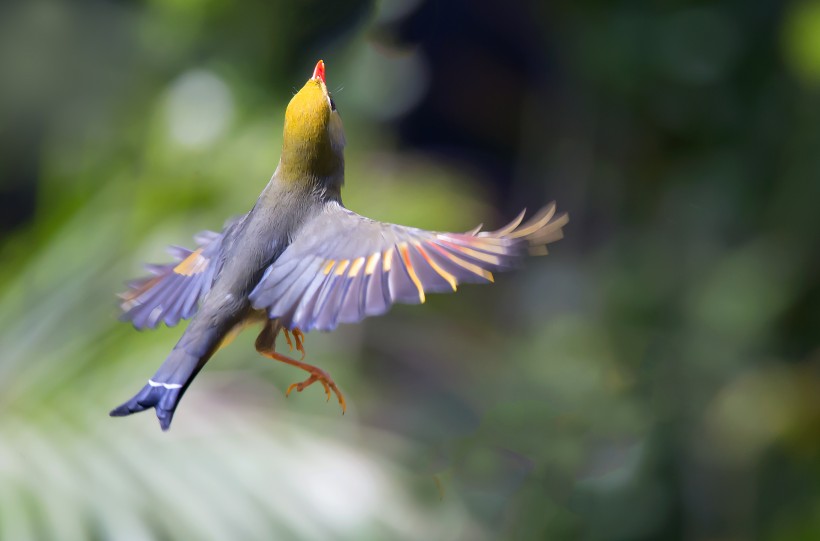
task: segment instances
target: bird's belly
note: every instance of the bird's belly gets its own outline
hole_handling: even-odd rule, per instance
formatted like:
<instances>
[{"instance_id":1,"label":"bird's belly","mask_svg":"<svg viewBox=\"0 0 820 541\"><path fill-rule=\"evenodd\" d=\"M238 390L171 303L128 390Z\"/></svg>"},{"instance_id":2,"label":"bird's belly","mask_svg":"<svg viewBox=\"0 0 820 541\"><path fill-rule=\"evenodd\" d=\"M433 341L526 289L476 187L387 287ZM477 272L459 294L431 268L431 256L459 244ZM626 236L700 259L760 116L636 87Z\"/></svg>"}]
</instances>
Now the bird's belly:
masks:
<instances>
[{"instance_id":1,"label":"bird's belly","mask_svg":"<svg viewBox=\"0 0 820 541\"><path fill-rule=\"evenodd\" d=\"M217 351L228 345L244 330L248 327L258 324L264 323L267 319L267 315L264 311L252 310L249 314L229 330L222 339L217 348Z\"/></svg>"}]
</instances>

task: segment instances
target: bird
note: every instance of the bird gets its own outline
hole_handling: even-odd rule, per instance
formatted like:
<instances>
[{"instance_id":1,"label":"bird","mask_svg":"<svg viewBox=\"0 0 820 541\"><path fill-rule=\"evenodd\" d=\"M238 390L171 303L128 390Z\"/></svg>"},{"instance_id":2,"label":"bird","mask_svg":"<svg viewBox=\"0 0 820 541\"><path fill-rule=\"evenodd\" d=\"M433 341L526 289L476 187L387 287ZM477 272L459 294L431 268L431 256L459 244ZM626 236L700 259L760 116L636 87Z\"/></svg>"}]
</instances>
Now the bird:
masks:
<instances>
[{"instance_id":1,"label":"bird","mask_svg":"<svg viewBox=\"0 0 820 541\"><path fill-rule=\"evenodd\" d=\"M159 369L133 397L110 412L111 416L124 416L153 408L162 430L169 430L177 406L190 384L213 354L248 326L262 325L254 346L261 355L304 370L308 378L287 387L286 396L319 382L329 401L334 394L344 414L347 401L329 373L305 361L304 334L313 330L330 331L342 323L355 323L367 317L385 314L393 303L424 304L427 293L456 291L458 284L493 282L493 272L515 269L527 254L544 255L548 244L562 238L568 214L558 214L552 202L524 222L525 210L506 226L494 231L481 231L482 225L464 233L435 232L371 220L348 209L342 203L345 137L341 119L327 85L325 63L319 59L309 80L291 99L286 109L280 162L250 212L226 223L221 232L204 231L195 236L196 249L171 247L172 263L146 266L150 276L133 281L120 296L121 318L140 330L178 324L182 319L191 321ZM290 350L301 354L300 360L276 350L275 341L282 333Z\"/></svg>"}]
</instances>

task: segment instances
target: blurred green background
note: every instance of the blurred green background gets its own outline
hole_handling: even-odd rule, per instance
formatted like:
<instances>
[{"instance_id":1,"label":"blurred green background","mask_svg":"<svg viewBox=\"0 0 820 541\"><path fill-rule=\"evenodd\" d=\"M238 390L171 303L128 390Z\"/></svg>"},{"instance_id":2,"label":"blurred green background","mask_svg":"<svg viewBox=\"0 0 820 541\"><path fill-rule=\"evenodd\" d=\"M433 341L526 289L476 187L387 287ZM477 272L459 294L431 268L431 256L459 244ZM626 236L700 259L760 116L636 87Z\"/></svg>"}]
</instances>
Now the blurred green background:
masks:
<instances>
[{"instance_id":1,"label":"blurred green background","mask_svg":"<svg viewBox=\"0 0 820 541\"><path fill-rule=\"evenodd\" d=\"M160 539L453 540L513 539L664 540L820 540L820 1L527 2L417 1L5 0L0 12L0 540ZM348 131L346 206L371 217L428 228L466 230L481 222L493 227L553 199L572 216L563 241L515 275L500 275L492 287L464 286L456 296L431 296L424 307L396 307L385 317L307 337L308 359L330 372L348 397L346 416L315 387L286 399L282 391L303 374L256 355L251 331L217 354L185 395L170 433L161 433L151 413L111 420L106 413L139 389L181 335L179 328L140 333L118 321L115 294L149 262L166 262L165 244L192 245L191 236L248 210L277 164L284 107L321 57L326 61L329 84Z\"/></svg>"}]
</instances>

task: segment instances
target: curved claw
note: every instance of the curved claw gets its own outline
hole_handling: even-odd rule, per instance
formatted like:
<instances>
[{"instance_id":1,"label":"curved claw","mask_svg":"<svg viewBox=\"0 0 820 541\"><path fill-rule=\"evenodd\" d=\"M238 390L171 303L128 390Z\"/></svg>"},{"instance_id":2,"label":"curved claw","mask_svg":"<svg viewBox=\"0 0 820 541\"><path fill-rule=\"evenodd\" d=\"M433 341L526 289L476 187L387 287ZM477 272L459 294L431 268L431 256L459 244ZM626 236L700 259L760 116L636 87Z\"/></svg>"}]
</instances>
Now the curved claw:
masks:
<instances>
[{"instance_id":1,"label":"curved claw","mask_svg":"<svg viewBox=\"0 0 820 541\"><path fill-rule=\"evenodd\" d=\"M306 353L303 345L305 336L303 332L298 328L294 328L292 331L293 337L296 344L296 350L301 353L301 360L304 360Z\"/></svg>"},{"instance_id":2,"label":"curved claw","mask_svg":"<svg viewBox=\"0 0 820 541\"><path fill-rule=\"evenodd\" d=\"M341 406L343 414L346 412L346 401L343 395L339 390L335 383L326 372L314 367L312 368L310 377L303 381L289 385L286 391L286 398L294 389L298 392L302 392L303 390L317 381L322 384L327 397L328 402L331 397L331 392L336 395Z\"/></svg>"},{"instance_id":3,"label":"curved claw","mask_svg":"<svg viewBox=\"0 0 820 541\"><path fill-rule=\"evenodd\" d=\"M318 380L318 377L312 374L309 378L302 382L293 383L289 385L286 391L286 398L291 393L294 388L299 392L301 392L308 386Z\"/></svg>"},{"instance_id":4,"label":"curved claw","mask_svg":"<svg viewBox=\"0 0 820 541\"><path fill-rule=\"evenodd\" d=\"M283 328L283 333L288 347L291 352L294 350L294 341L296 350L300 352L301 356L300 360L304 360L306 353L303 345L304 343L304 334L299 328L295 328L290 332L287 328ZM291 332L294 338L291 340Z\"/></svg>"}]
</instances>

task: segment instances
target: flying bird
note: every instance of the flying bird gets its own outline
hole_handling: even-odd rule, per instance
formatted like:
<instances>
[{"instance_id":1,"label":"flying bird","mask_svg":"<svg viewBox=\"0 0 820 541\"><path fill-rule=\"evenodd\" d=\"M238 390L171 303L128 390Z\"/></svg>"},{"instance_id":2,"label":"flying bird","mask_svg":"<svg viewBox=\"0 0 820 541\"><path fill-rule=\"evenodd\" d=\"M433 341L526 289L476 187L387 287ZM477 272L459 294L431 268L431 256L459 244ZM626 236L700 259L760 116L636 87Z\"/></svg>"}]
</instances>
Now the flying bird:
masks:
<instances>
[{"instance_id":1,"label":"flying bird","mask_svg":"<svg viewBox=\"0 0 820 541\"><path fill-rule=\"evenodd\" d=\"M175 263L147 266L151 276L130 283L128 291L120 295L123 319L142 329L176 325L181 319L193 319L163 364L135 396L109 413L113 416L124 416L153 407L162 429L168 430L178 403L195 377L214 353L248 325L263 325L254 345L260 354L307 371L307 379L289 386L286 392L301 391L318 381L329 400L334 394L344 412L347 402L328 372L304 362L304 333L313 330L332 331L339 323L350 323L385 313L393 303L423 303L427 293L455 291L460 283L492 283L493 272L511 269L527 254L546 255L546 245L560 238L568 215L556 215L554 203L545 207L524 223L524 211L505 227L489 233L478 228L465 233L435 232L371 220L344 208L341 199L344 171L345 136L340 116L326 84L325 65L320 59L308 81L291 100L286 110L281 157L275 172L250 212L227 224L220 233L206 231L195 236L196 249L172 248ZM302 355L299 360L276 351L275 342L279 334Z\"/></svg>"}]
</instances>

